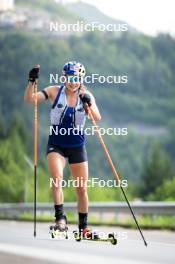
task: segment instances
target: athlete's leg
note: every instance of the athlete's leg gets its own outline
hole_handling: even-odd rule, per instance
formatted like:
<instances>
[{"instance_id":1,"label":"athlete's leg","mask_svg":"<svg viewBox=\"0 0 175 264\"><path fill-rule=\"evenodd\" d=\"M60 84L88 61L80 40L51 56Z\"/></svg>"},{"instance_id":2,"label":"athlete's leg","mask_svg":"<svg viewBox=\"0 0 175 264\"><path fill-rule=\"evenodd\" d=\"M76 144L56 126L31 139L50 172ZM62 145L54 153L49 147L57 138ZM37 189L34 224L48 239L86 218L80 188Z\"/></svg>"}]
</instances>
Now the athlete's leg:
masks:
<instances>
[{"instance_id":1,"label":"athlete's leg","mask_svg":"<svg viewBox=\"0 0 175 264\"><path fill-rule=\"evenodd\" d=\"M76 187L76 190L78 202L79 221L79 228L82 229L86 227L87 225L88 204L87 182L88 178L88 162L86 161L84 162L72 164L68 165L70 166L71 175L73 176L73 179L78 180L79 184L78 183L78 187Z\"/></svg>"},{"instance_id":2,"label":"athlete's leg","mask_svg":"<svg viewBox=\"0 0 175 264\"><path fill-rule=\"evenodd\" d=\"M86 213L88 210L88 199L87 188L86 183L88 179L88 161L84 162L72 164L69 165L70 167L71 174L75 180L77 180L79 183L77 188L76 186L76 190L78 201L78 208L79 212Z\"/></svg>"},{"instance_id":3,"label":"athlete's leg","mask_svg":"<svg viewBox=\"0 0 175 264\"><path fill-rule=\"evenodd\" d=\"M66 164L66 161L64 157L58 153L54 152L50 152L47 156L48 168L49 169L53 182L52 180L52 185L51 187L53 199L55 206L55 213L56 219L58 222L60 218L61 220L63 213L64 215L63 208L64 198L62 189L62 185L61 182L63 178L63 174L64 168Z\"/></svg>"}]
</instances>

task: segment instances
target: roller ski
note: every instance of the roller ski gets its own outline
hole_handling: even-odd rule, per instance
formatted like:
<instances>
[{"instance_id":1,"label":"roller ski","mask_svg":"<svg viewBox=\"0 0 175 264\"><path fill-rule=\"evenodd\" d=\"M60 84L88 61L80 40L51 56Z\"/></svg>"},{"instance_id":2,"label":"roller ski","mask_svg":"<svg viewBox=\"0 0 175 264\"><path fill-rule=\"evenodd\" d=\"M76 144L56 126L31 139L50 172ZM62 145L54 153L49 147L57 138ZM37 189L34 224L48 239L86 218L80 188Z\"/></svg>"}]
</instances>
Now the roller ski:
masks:
<instances>
[{"instance_id":1,"label":"roller ski","mask_svg":"<svg viewBox=\"0 0 175 264\"><path fill-rule=\"evenodd\" d=\"M114 245L118 244L117 243L117 239L115 237L114 233L109 233L107 237L105 238L100 237L98 233L96 231L92 231L88 228L84 228L81 232L79 231L73 231L74 237L77 242L80 242L82 240L103 242L109 242Z\"/></svg>"},{"instance_id":2,"label":"roller ski","mask_svg":"<svg viewBox=\"0 0 175 264\"><path fill-rule=\"evenodd\" d=\"M65 216L63 221L61 221L57 222L57 220L55 225L51 225L49 228L49 232L51 236L52 239L58 238L63 239L63 238L68 239L68 233L67 220Z\"/></svg>"}]
</instances>

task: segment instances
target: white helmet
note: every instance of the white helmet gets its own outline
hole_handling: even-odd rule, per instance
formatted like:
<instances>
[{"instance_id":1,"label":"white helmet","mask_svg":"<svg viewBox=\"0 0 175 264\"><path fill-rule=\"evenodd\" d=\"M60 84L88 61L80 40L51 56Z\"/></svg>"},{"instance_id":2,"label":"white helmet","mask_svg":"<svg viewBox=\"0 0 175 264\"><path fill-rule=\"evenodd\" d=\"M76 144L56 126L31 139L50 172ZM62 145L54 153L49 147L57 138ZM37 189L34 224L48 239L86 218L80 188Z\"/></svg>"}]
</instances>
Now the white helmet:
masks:
<instances>
[{"instance_id":1,"label":"white helmet","mask_svg":"<svg viewBox=\"0 0 175 264\"><path fill-rule=\"evenodd\" d=\"M86 76L85 75L85 69L84 65L79 62L73 61L74 62L69 61L71 62L67 62L64 66L62 72L64 76L69 75L74 75L82 77Z\"/></svg>"}]
</instances>

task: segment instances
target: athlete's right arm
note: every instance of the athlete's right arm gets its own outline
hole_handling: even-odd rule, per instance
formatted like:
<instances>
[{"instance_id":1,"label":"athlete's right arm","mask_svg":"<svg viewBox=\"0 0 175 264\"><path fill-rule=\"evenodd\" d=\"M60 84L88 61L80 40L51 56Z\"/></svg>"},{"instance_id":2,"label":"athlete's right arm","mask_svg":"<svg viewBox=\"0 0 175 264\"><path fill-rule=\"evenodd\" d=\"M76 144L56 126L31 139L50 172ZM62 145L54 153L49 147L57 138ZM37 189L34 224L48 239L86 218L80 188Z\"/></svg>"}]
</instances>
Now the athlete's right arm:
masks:
<instances>
[{"instance_id":1,"label":"athlete's right arm","mask_svg":"<svg viewBox=\"0 0 175 264\"><path fill-rule=\"evenodd\" d=\"M24 95L24 101L27 102L33 102L34 100L34 84L33 82L29 82L25 90ZM46 97L43 92L39 91L38 93L37 91L37 98L39 102L43 102L46 98Z\"/></svg>"},{"instance_id":2,"label":"athlete's right arm","mask_svg":"<svg viewBox=\"0 0 175 264\"><path fill-rule=\"evenodd\" d=\"M50 102L53 103L55 99L55 95L57 94L59 87L57 86L49 86L45 88L41 91L38 91L37 94L37 98L38 102L42 102L48 99L50 99ZM34 102L34 84L31 82L29 82L25 90L24 97L24 101L27 102Z\"/></svg>"},{"instance_id":3,"label":"athlete's right arm","mask_svg":"<svg viewBox=\"0 0 175 264\"><path fill-rule=\"evenodd\" d=\"M40 67L40 65L36 64L29 72L29 81L27 86L25 90L24 97L24 101L27 102L33 102L35 97L34 90L36 79L40 78L39 77ZM50 86L45 88L41 91L38 91L37 94L37 100L40 102L42 102L46 100L46 99L50 99L51 102L53 102L56 94L58 90L58 87L54 86Z\"/></svg>"}]
</instances>

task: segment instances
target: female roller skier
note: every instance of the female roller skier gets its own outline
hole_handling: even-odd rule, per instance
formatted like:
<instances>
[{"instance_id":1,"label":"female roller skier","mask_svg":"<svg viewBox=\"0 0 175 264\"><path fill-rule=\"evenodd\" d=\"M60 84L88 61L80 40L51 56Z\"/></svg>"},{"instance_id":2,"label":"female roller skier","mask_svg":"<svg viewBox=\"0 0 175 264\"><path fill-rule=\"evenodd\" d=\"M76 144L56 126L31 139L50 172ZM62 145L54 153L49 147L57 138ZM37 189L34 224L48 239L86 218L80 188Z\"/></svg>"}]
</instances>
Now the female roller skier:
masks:
<instances>
[{"instance_id":1,"label":"female roller skier","mask_svg":"<svg viewBox=\"0 0 175 264\"><path fill-rule=\"evenodd\" d=\"M67 230L67 219L64 210L64 199L62 185L63 174L66 163L66 159L68 160L71 176L80 183L76 190L78 206L79 226L79 230L84 236L93 234L88 225L87 221L88 217L88 197L86 184L88 177L88 160L86 151L84 134L81 129L79 131L79 133L74 133L70 128L82 128L84 127L87 114L85 110L86 103L90 108L94 119L97 121L101 119L101 117L93 95L83 86L83 79L85 75L85 68L80 62L68 62L64 65L62 73L66 80L62 86L50 86L45 88L41 91L37 91L37 98L39 102L43 102L49 98L52 105L50 113L52 132L57 130L55 129L65 129L70 132L64 135L60 133L50 133L47 146L47 162L49 171L54 182L59 183L56 185L52 184L52 194L54 203L56 228L61 231ZM34 84L39 75L39 66L35 66L29 73L29 81L24 94L24 100L27 102L34 102Z\"/></svg>"}]
</instances>

